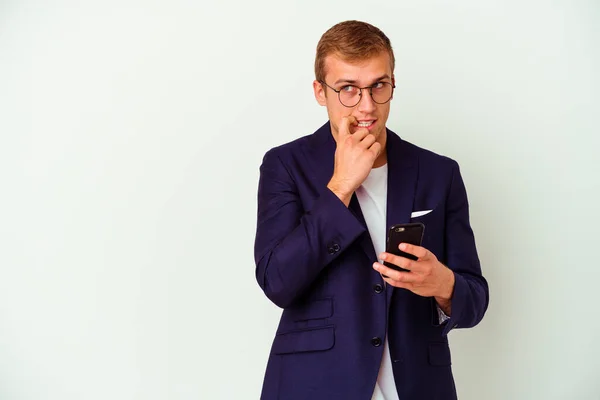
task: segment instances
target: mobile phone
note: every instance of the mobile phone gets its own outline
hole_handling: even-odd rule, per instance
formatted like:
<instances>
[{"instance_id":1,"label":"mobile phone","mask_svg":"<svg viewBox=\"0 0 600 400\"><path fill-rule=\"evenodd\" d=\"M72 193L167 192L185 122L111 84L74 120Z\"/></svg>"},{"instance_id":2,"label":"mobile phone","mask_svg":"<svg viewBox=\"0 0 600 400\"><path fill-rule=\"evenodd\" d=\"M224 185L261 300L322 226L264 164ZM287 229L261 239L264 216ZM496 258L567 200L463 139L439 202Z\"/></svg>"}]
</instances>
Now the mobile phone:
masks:
<instances>
[{"instance_id":1,"label":"mobile phone","mask_svg":"<svg viewBox=\"0 0 600 400\"><path fill-rule=\"evenodd\" d=\"M402 243L406 243L414 245L421 246L423 236L425 227L422 223L408 223L406 224L399 224L393 225L389 230L386 245L386 252L392 254L413 260L417 260L418 258L411 254L404 252L399 249L399 245ZM384 261L384 265L395 270L409 272L409 270L402 268L388 262Z\"/></svg>"}]
</instances>

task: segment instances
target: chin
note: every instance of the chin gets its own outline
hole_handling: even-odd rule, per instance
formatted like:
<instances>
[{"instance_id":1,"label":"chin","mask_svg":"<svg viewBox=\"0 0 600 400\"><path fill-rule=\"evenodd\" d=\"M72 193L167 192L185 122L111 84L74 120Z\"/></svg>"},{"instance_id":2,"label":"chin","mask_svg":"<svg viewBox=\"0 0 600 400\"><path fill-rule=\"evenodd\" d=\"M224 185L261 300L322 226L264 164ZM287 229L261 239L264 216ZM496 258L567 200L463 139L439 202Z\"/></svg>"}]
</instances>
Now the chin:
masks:
<instances>
[{"instance_id":1,"label":"chin","mask_svg":"<svg viewBox=\"0 0 600 400\"><path fill-rule=\"evenodd\" d=\"M382 128L378 130L375 134L375 137L378 138L385 134L386 132L386 131L385 127L382 127Z\"/></svg>"}]
</instances>

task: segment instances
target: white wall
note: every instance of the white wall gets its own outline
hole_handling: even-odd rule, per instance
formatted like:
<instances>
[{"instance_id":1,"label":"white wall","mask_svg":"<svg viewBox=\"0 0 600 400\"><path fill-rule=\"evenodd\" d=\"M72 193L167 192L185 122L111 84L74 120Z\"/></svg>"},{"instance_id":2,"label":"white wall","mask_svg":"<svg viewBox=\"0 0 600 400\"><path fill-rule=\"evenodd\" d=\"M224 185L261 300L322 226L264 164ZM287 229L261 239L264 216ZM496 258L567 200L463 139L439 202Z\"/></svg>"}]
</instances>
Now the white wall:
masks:
<instances>
[{"instance_id":1,"label":"white wall","mask_svg":"<svg viewBox=\"0 0 600 400\"><path fill-rule=\"evenodd\" d=\"M600 377L598 233L600 194L599 136L600 4L596 1L351 1L114 1L90 2L6 0L0 2L0 399L258 399L269 348L280 314L255 283L253 255L258 167L266 149L314 131L327 117L311 96L313 54L320 35L334 23L347 19L363 19L385 30L396 50L398 87L388 126L406 139L459 160L470 197L472 218L484 271L490 283L491 303L485 320L475 329L451 332L454 371L461 399L600 399Z\"/></svg>"}]
</instances>

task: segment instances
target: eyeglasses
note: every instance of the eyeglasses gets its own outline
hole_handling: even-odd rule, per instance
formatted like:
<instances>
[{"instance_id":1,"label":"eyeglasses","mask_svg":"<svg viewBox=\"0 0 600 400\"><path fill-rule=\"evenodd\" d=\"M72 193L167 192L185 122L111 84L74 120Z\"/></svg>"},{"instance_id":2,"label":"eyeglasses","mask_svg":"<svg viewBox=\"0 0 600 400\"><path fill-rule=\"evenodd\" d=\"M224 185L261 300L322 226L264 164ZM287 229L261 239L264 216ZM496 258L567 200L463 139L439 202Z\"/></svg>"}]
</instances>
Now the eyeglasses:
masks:
<instances>
[{"instance_id":1,"label":"eyeglasses","mask_svg":"<svg viewBox=\"0 0 600 400\"><path fill-rule=\"evenodd\" d=\"M349 108L354 107L361 101L362 95L362 91L367 88L371 97L376 104L385 104L391 100L395 86L387 82L378 82L371 86L360 88L353 85L348 85L344 86L339 90L337 90L323 81L318 81L323 84L338 94L338 99L342 105Z\"/></svg>"}]
</instances>

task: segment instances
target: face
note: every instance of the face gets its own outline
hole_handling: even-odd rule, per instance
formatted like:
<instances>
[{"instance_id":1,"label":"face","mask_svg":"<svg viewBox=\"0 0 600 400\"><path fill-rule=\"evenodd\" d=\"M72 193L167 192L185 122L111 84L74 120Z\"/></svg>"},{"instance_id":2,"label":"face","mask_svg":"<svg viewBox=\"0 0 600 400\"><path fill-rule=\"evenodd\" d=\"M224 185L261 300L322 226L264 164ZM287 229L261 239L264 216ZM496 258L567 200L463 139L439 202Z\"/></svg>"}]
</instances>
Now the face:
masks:
<instances>
[{"instance_id":1,"label":"face","mask_svg":"<svg viewBox=\"0 0 600 400\"><path fill-rule=\"evenodd\" d=\"M333 136L337 141L339 127L344 116L354 116L358 121L366 124L371 123L368 129L385 148L386 139L385 129L390 107L390 102L383 104L375 103L369 94L368 90L363 90L360 102L355 106L350 108L341 104L335 91L315 80L313 86L316 99L320 105L326 106L331 125ZM371 86L379 82L395 83L388 52L383 52L367 60L356 63L348 63L333 55L326 56L325 67L326 75L324 81L330 86L338 90L350 85L361 87ZM351 133L358 127L351 127Z\"/></svg>"}]
</instances>

